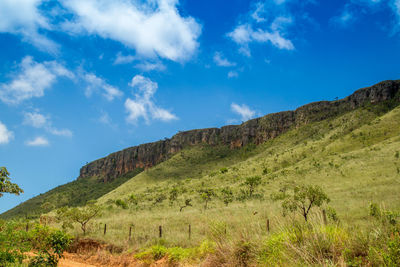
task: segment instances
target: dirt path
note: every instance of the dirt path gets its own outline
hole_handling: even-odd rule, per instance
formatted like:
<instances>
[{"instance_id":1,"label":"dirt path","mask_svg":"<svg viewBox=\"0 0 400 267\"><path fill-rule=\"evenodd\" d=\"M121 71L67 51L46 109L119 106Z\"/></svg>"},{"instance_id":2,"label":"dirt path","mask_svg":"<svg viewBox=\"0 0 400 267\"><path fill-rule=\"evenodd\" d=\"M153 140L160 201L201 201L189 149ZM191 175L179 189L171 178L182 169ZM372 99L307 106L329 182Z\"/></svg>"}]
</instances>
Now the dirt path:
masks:
<instances>
[{"instance_id":1,"label":"dirt path","mask_svg":"<svg viewBox=\"0 0 400 267\"><path fill-rule=\"evenodd\" d=\"M60 260L58 266L61 267L97 267L94 265L92 265L84 263L77 262L67 257L65 258Z\"/></svg>"}]
</instances>

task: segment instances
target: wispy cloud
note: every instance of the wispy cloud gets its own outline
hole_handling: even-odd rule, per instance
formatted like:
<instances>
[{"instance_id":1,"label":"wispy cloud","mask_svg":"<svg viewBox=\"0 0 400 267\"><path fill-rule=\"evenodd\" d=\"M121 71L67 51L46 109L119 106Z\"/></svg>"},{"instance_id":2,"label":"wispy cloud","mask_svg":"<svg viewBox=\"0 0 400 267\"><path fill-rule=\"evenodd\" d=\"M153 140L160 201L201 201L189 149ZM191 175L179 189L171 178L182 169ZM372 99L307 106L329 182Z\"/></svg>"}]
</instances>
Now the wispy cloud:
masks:
<instances>
[{"instance_id":1,"label":"wispy cloud","mask_svg":"<svg viewBox=\"0 0 400 267\"><path fill-rule=\"evenodd\" d=\"M154 99L154 95L158 88L158 84L145 77L140 75L136 75L132 80L129 85L135 89L134 98L128 98L125 102L125 107L128 114L127 121L128 123L136 124L139 118L143 118L147 124L152 120L156 120L167 121L176 120L177 116L165 109L159 107L155 104Z\"/></svg>"},{"instance_id":2,"label":"wispy cloud","mask_svg":"<svg viewBox=\"0 0 400 267\"><path fill-rule=\"evenodd\" d=\"M12 140L14 135L11 131L7 129L6 125L1 122L0 123L0 145L3 144L7 144Z\"/></svg>"},{"instance_id":3,"label":"wispy cloud","mask_svg":"<svg viewBox=\"0 0 400 267\"><path fill-rule=\"evenodd\" d=\"M234 62L229 61L227 58L225 58L221 52L215 52L215 53L213 58L214 62L217 66L228 67L236 66L236 63Z\"/></svg>"},{"instance_id":4,"label":"wispy cloud","mask_svg":"<svg viewBox=\"0 0 400 267\"><path fill-rule=\"evenodd\" d=\"M366 15L379 11L386 10L390 10L396 18L396 20L392 26L393 32L398 32L400 28L400 0L351 0L353 1L348 1L338 15L333 17L331 21L333 24L342 26L347 27L356 21L362 18L367 19ZM393 20L390 22L393 23Z\"/></svg>"},{"instance_id":5,"label":"wispy cloud","mask_svg":"<svg viewBox=\"0 0 400 267\"><path fill-rule=\"evenodd\" d=\"M49 23L47 18L42 13L39 9L40 6L43 2L43 0L0 0L0 32L15 34L21 36L23 40L32 44L39 49L46 52L57 53L59 46L53 41L49 39L44 35L43 30L52 30L53 28Z\"/></svg>"},{"instance_id":6,"label":"wispy cloud","mask_svg":"<svg viewBox=\"0 0 400 267\"><path fill-rule=\"evenodd\" d=\"M253 118L256 114L256 112L248 107L248 106L244 104L240 105L236 104L237 103L232 103L231 106L232 113L233 112L237 114L241 116L240 117L241 121L246 121Z\"/></svg>"},{"instance_id":7,"label":"wispy cloud","mask_svg":"<svg viewBox=\"0 0 400 267\"><path fill-rule=\"evenodd\" d=\"M31 140L27 140L25 144L28 146L49 146L49 141L44 137L39 136Z\"/></svg>"},{"instance_id":8,"label":"wispy cloud","mask_svg":"<svg viewBox=\"0 0 400 267\"><path fill-rule=\"evenodd\" d=\"M83 73L82 76L83 80L86 82L86 86L85 93L86 97L91 97L94 92L100 92L108 101L112 101L115 98L121 97L124 93L117 88L109 84L103 79L97 76L93 73Z\"/></svg>"},{"instance_id":9,"label":"wispy cloud","mask_svg":"<svg viewBox=\"0 0 400 267\"><path fill-rule=\"evenodd\" d=\"M0 100L8 104L18 104L28 99L43 97L46 90L48 90L52 87L59 77L66 77L70 79L74 78L74 74L60 64L54 61L48 61L41 63L35 62L31 56L26 56L19 65L19 71L9 83L0 84Z\"/></svg>"},{"instance_id":10,"label":"wispy cloud","mask_svg":"<svg viewBox=\"0 0 400 267\"><path fill-rule=\"evenodd\" d=\"M227 33L228 37L239 46L239 52L247 56L251 56L250 44L255 43L268 43L277 48L283 50L294 50L295 47L291 39L288 38L289 32L289 27L294 24L294 18L288 10L287 5L288 1L278 0L267 2L261 1L254 4L253 8L247 16L240 22L237 25L231 32Z\"/></svg>"},{"instance_id":11,"label":"wispy cloud","mask_svg":"<svg viewBox=\"0 0 400 267\"><path fill-rule=\"evenodd\" d=\"M230 78L237 78L239 75L237 71L229 71L227 75L229 79Z\"/></svg>"},{"instance_id":12,"label":"wispy cloud","mask_svg":"<svg viewBox=\"0 0 400 267\"><path fill-rule=\"evenodd\" d=\"M35 128L43 129L47 132L58 136L72 137L73 135L72 131L68 129L58 129L53 126L49 116L46 116L36 111L32 112L26 112L24 115L24 119L23 124L31 126Z\"/></svg>"},{"instance_id":13,"label":"wispy cloud","mask_svg":"<svg viewBox=\"0 0 400 267\"><path fill-rule=\"evenodd\" d=\"M136 57L131 55L124 55L120 52L118 52L115 59L113 63L115 65L126 64L131 63L136 60Z\"/></svg>"}]
</instances>

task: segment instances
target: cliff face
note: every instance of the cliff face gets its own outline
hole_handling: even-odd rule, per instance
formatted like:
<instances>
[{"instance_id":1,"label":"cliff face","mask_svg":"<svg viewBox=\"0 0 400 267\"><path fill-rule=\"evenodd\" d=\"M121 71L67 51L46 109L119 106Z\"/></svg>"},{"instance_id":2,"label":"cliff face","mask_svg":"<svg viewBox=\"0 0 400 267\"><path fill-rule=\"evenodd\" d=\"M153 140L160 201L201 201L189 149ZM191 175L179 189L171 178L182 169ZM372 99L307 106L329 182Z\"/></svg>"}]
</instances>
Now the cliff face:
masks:
<instances>
[{"instance_id":1,"label":"cliff face","mask_svg":"<svg viewBox=\"0 0 400 267\"><path fill-rule=\"evenodd\" d=\"M207 144L212 145L221 144L228 145L232 148L241 147L251 142L259 144L277 136L287 131L292 127L297 127L311 122L320 121L357 108L366 104L374 104L389 100L400 101L400 80L395 81L385 81L370 87L358 90L351 95L343 99L335 101L325 101L317 102L305 105L293 111L287 111L267 115L263 117L250 120L240 125L233 125L220 128L212 128L180 132L169 139L128 148L118 152L113 153L106 157L92 162L86 165L81 168L79 178L92 177L100 177L105 182L112 180L137 168L147 168L156 165L175 153L187 146L199 144Z\"/></svg>"}]
</instances>

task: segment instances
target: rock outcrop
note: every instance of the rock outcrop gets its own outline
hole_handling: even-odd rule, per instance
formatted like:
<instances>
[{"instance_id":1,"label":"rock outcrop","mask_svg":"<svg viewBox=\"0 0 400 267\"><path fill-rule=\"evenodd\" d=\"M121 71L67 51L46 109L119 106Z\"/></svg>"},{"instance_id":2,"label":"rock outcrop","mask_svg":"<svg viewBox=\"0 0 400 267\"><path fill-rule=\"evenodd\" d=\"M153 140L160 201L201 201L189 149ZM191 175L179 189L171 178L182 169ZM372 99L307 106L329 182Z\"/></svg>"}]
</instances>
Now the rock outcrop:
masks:
<instances>
[{"instance_id":1,"label":"rock outcrop","mask_svg":"<svg viewBox=\"0 0 400 267\"><path fill-rule=\"evenodd\" d=\"M394 81L385 81L370 87L358 90L346 98L334 101L324 101L307 104L293 111L288 111L271 114L258 118L247 121L240 125L232 125L219 128L212 128L180 132L169 139L128 148L118 152L113 153L106 157L92 162L86 165L81 168L79 178L92 177L97 177L101 178L106 182L139 168L148 168L157 164L163 161L170 156L188 146L199 144L207 144L212 145L221 144L228 145L232 148L241 147L249 143L259 144L277 136L287 131L292 127L297 127L311 122L320 121L357 108L367 104L374 104L390 100L400 102L400 80Z\"/></svg>"}]
</instances>

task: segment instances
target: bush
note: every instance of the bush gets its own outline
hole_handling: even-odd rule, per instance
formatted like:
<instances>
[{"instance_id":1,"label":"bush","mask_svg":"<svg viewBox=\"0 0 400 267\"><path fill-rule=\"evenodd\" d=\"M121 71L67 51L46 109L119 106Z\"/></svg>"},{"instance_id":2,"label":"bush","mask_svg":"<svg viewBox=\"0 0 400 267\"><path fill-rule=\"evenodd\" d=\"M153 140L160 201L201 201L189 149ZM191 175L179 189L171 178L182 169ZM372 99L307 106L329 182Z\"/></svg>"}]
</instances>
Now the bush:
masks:
<instances>
[{"instance_id":1,"label":"bush","mask_svg":"<svg viewBox=\"0 0 400 267\"><path fill-rule=\"evenodd\" d=\"M29 235L23 230L24 226L20 223L15 222L11 221L7 222L3 221L0 221L0 266L7 266L8 264L12 264L21 263L24 258L23 253L29 251L31 246L28 239Z\"/></svg>"},{"instance_id":2,"label":"bush","mask_svg":"<svg viewBox=\"0 0 400 267\"><path fill-rule=\"evenodd\" d=\"M117 199L115 202L115 204L119 207L123 208L124 209L128 209L128 206L126 202L120 199Z\"/></svg>"}]
</instances>

